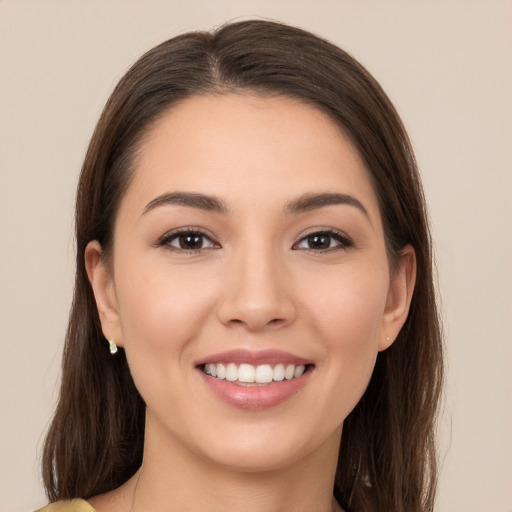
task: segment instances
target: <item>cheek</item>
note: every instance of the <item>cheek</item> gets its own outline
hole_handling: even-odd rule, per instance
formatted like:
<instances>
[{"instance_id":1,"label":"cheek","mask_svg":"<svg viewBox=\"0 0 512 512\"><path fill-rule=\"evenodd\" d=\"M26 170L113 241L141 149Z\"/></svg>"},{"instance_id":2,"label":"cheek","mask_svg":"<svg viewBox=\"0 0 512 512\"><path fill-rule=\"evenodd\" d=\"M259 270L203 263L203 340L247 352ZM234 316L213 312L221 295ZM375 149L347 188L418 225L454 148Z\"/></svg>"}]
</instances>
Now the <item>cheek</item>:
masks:
<instances>
[{"instance_id":1,"label":"cheek","mask_svg":"<svg viewBox=\"0 0 512 512\"><path fill-rule=\"evenodd\" d=\"M319 371L326 370L328 385L337 404L332 408L345 416L356 404L364 392L371 377L377 356L388 289L387 272L385 268L383 272L364 272L341 276L336 285L326 280L323 293L312 295L310 299L311 308L310 313L318 341L325 353Z\"/></svg>"},{"instance_id":2,"label":"cheek","mask_svg":"<svg viewBox=\"0 0 512 512\"><path fill-rule=\"evenodd\" d=\"M133 260L125 265L118 265L122 270L116 275L118 304L123 344L128 355L141 367L145 363L151 363L155 368L179 364L186 355L188 342L198 336L206 318L210 313L212 308L213 284L211 280L204 280L197 276L192 280L189 271L174 267L171 272L169 267L160 263L153 265L146 260L140 265ZM205 282L210 283L210 288L205 286Z\"/></svg>"},{"instance_id":3,"label":"cheek","mask_svg":"<svg viewBox=\"0 0 512 512\"><path fill-rule=\"evenodd\" d=\"M356 272L349 269L343 269L336 275L328 275L323 278L314 289L310 288L308 302L311 307L311 315L326 335L332 350L336 351L338 347L354 345L354 347L377 343L379 339L387 298L389 282L389 275L386 267L373 269L365 266Z\"/></svg>"},{"instance_id":4,"label":"cheek","mask_svg":"<svg viewBox=\"0 0 512 512\"><path fill-rule=\"evenodd\" d=\"M166 410L167 402L179 403L182 398L179 391L184 384L181 380L190 368L191 349L194 345L194 340L200 337L212 309L213 282L209 289L205 287L202 279L191 279L190 273L175 267L170 273L168 265L152 265L147 260L138 264L134 257L128 262L118 263L116 278L116 289L122 338L131 373L137 388L150 409Z\"/></svg>"}]
</instances>

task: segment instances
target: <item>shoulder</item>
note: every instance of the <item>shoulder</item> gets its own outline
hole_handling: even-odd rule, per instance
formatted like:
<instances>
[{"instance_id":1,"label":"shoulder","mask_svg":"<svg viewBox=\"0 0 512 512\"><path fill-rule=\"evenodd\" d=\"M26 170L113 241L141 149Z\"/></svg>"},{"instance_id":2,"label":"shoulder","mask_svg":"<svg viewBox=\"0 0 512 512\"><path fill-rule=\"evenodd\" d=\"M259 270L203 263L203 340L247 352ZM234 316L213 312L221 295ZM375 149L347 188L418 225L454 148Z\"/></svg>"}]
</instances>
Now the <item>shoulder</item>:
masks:
<instances>
[{"instance_id":1,"label":"shoulder","mask_svg":"<svg viewBox=\"0 0 512 512\"><path fill-rule=\"evenodd\" d=\"M69 500L55 502L48 505L35 511L36 512L95 512L95 510L87 501L80 499L75 499Z\"/></svg>"}]
</instances>

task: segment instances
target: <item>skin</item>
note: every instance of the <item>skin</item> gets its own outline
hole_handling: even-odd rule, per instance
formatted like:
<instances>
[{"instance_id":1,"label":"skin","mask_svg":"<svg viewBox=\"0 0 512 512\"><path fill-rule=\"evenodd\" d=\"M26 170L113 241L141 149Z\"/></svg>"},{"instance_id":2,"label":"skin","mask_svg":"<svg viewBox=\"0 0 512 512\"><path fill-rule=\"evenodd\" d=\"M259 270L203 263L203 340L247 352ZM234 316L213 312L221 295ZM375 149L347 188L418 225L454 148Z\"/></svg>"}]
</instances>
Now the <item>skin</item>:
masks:
<instances>
[{"instance_id":1,"label":"skin","mask_svg":"<svg viewBox=\"0 0 512 512\"><path fill-rule=\"evenodd\" d=\"M94 240L86 249L86 266L95 295L105 337L124 347L135 382L147 405L144 460L141 472L119 489L89 500L99 512L142 510L161 512L192 510L261 512L333 510L332 491L343 421L360 399L370 379L378 352L390 346L406 319L415 281L415 259L412 247L403 248L396 273L390 273L378 203L368 173L356 150L335 124L320 111L293 99L234 95L194 97L170 109L148 132L136 161L134 177L122 201L115 224L113 251L108 259L100 260L101 246ZM275 407L249 411L224 403L211 393L193 364L198 359L233 348L283 350L315 362L307 382L299 392ZM163 194L177 192L201 193L221 199L228 209L227 214L176 204L162 204L145 212L149 204ZM328 192L350 195L363 205L333 204L296 213L285 212L287 204L307 194ZM175 229L192 227L206 233L201 250L181 250L178 237L163 239ZM326 237L328 249L313 248L306 236L331 229L340 232L349 243Z\"/></svg>"}]
</instances>

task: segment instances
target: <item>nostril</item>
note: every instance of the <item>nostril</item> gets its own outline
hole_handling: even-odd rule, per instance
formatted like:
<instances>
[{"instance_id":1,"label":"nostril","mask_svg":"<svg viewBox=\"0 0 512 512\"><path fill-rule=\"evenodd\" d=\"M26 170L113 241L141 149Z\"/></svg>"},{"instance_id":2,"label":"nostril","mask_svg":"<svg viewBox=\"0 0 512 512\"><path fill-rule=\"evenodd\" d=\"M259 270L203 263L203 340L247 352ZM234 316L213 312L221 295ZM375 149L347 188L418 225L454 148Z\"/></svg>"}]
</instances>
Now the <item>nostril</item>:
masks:
<instances>
[{"instance_id":1,"label":"nostril","mask_svg":"<svg viewBox=\"0 0 512 512\"><path fill-rule=\"evenodd\" d=\"M265 324L268 325L279 325L285 322L285 320L281 318L275 318L270 320ZM233 318L228 322L233 325L245 324L249 324L249 322L244 322L246 321L237 318Z\"/></svg>"}]
</instances>

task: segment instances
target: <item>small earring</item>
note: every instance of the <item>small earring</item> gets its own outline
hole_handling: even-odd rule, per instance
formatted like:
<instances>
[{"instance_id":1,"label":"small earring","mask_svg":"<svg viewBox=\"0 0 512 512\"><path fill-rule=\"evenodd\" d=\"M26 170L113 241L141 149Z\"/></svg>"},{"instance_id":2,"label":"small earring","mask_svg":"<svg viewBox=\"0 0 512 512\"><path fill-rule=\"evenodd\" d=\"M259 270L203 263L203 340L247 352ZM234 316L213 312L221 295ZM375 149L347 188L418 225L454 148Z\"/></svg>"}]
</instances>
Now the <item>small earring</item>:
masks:
<instances>
[{"instance_id":1,"label":"small earring","mask_svg":"<svg viewBox=\"0 0 512 512\"><path fill-rule=\"evenodd\" d=\"M387 343L388 342L390 341L390 337L388 335L386 338Z\"/></svg>"},{"instance_id":2,"label":"small earring","mask_svg":"<svg viewBox=\"0 0 512 512\"><path fill-rule=\"evenodd\" d=\"M118 349L118 348L114 341L112 340L108 340L110 353L113 355L117 353Z\"/></svg>"}]
</instances>

